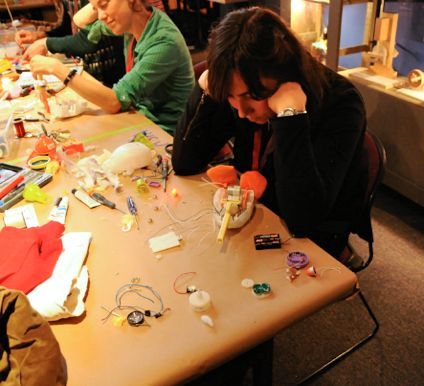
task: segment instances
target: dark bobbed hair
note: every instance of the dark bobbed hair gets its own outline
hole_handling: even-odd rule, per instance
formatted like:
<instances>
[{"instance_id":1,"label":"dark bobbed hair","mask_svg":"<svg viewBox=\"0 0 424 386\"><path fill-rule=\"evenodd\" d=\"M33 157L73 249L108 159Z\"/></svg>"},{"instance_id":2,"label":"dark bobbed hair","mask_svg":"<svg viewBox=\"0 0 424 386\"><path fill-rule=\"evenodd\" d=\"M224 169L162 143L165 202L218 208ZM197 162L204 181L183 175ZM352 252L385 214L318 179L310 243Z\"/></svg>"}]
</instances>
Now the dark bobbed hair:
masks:
<instances>
[{"instance_id":1,"label":"dark bobbed hair","mask_svg":"<svg viewBox=\"0 0 424 386\"><path fill-rule=\"evenodd\" d=\"M275 79L279 84L290 81L294 81L300 83L308 95L313 97L318 104L321 100L326 82L324 75L324 67L315 59L310 54L282 19L275 13L268 9L257 7L252 7L234 11L228 14L211 32L211 40L207 59L209 71L208 78L208 87L211 97L218 101L225 101L228 96L233 73L238 71L254 99L263 99L269 97L276 90L266 90L261 81L261 77Z\"/></svg>"}]
</instances>

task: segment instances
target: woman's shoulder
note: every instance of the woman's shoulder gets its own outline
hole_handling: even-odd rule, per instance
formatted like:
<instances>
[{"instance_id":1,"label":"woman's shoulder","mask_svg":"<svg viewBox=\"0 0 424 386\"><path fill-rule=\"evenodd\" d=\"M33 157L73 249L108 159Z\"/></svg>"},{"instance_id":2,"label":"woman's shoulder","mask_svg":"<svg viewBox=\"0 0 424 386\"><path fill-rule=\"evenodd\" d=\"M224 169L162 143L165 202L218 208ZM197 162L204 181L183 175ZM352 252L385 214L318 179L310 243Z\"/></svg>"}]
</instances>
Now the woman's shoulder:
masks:
<instances>
[{"instance_id":1,"label":"woman's shoulder","mask_svg":"<svg viewBox=\"0 0 424 386\"><path fill-rule=\"evenodd\" d=\"M356 88L351 81L346 78L335 71L327 67L325 67L324 71L328 82L327 84L328 92L333 95L336 93L341 93L352 92L355 94L360 94Z\"/></svg>"},{"instance_id":2,"label":"woman's shoulder","mask_svg":"<svg viewBox=\"0 0 424 386\"><path fill-rule=\"evenodd\" d=\"M151 23L149 27L149 32L145 35L146 39L150 41L151 44L156 45L167 45L173 47L174 51L179 51L183 48L186 49L186 43L179 29L169 17L167 14L157 9L153 8L153 13L151 19Z\"/></svg>"},{"instance_id":3,"label":"woman's shoulder","mask_svg":"<svg viewBox=\"0 0 424 386\"><path fill-rule=\"evenodd\" d=\"M152 8L152 18L153 24L158 32L164 33L167 32L172 34L170 35L177 33L179 34L180 32L178 28L169 16L164 12L158 9L154 8Z\"/></svg>"}]
</instances>

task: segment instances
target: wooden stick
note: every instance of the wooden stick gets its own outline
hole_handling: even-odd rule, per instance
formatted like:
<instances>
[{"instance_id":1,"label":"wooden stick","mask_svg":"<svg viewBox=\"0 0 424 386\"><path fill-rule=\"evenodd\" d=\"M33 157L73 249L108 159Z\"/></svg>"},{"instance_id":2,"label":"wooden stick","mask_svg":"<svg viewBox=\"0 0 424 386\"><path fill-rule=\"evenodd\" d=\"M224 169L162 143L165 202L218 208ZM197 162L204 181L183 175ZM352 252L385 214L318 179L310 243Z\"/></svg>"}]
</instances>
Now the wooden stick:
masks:
<instances>
[{"instance_id":1,"label":"wooden stick","mask_svg":"<svg viewBox=\"0 0 424 386\"><path fill-rule=\"evenodd\" d=\"M217 242L222 243L224 239L226 231L228 227L231 216L231 212L233 205L239 205L241 201L241 190L239 186L229 186L226 191L227 195L226 199L224 200L225 208L225 212L217 238Z\"/></svg>"},{"instance_id":2,"label":"wooden stick","mask_svg":"<svg viewBox=\"0 0 424 386\"><path fill-rule=\"evenodd\" d=\"M46 90L46 86L42 84L43 82L42 76L41 75L37 75L37 81L35 82L36 86L36 90L38 91L40 99L43 104L45 108L46 112L50 114L50 108L48 102L48 98Z\"/></svg>"}]
</instances>

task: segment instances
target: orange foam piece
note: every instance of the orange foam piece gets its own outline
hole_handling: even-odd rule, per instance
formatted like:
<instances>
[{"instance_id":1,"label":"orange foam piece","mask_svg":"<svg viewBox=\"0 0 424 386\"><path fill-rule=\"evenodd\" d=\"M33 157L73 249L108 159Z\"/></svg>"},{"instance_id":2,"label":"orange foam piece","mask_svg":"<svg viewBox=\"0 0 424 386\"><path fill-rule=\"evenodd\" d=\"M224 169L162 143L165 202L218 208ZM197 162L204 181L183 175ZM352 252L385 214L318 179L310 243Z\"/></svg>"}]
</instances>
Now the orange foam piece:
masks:
<instances>
[{"instance_id":1,"label":"orange foam piece","mask_svg":"<svg viewBox=\"0 0 424 386\"><path fill-rule=\"evenodd\" d=\"M267 186L267 180L262 174L257 171L249 171L242 174L240 178L240 185L242 189L253 190L255 198L258 200L263 194Z\"/></svg>"},{"instance_id":2,"label":"orange foam piece","mask_svg":"<svg viewBox=\"0 0 424 386\"><path fill-rule=\"evenodd\" d=\"M229 165L218 165L207 170L206 174L212 182L218 184L222 185L226 187L230 185L238 185L238 179L236 171L234 167Z\"/></svg>"}]
</instances>

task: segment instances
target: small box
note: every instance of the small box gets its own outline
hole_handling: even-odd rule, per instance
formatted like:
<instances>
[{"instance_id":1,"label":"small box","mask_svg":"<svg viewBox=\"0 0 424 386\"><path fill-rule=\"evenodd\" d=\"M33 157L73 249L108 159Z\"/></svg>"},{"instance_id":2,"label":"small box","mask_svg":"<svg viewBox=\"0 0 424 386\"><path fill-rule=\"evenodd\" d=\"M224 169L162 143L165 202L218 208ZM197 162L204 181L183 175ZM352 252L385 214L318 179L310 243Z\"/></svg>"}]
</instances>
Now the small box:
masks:
<instances>
[{"instance_id":1,"label":"small box","mask_svg":"<svg viewBox=\"0 0 424 386\"><path fill-rule=\"evenodd\" d=\"M280 236L281 235L273 233L275 234L263 234L255 235L254 238L255 248L256 250L271 249L277 249L281 248L281 243Z\"/></svg>"}]
</instances>

